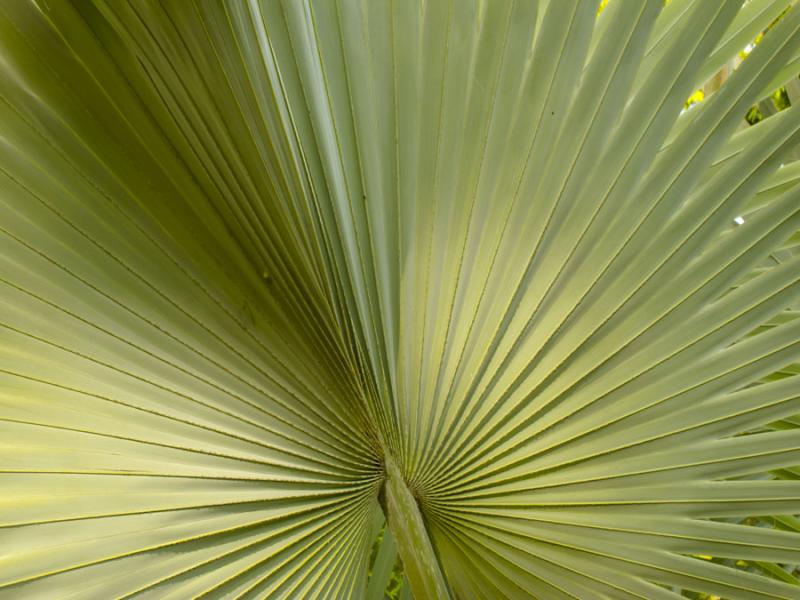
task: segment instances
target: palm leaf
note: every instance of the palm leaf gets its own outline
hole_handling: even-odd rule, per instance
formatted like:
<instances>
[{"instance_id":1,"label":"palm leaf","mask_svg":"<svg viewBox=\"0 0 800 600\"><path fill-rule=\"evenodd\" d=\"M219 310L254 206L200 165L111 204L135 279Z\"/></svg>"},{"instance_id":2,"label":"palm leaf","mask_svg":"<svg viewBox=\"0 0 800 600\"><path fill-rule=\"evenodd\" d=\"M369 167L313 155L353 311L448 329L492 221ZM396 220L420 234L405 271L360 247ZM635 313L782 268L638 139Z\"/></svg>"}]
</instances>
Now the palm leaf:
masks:
<instances>
[{"instance_id":1,"label":"palm leaf","mask_svg":"<svg viewBox=\"0 0 800 600\"><path fill-rule=\"evenodd\" d=\"M159 2L25 2L0 3L0 215L0 548L0 597L382 597L398 554L410 591L418 598L673 598L701 592L728 598L798 598L800 484L798 262L800 170L786 158L800 141L800 108L791 107L741 131L746 111L800 72L800 11L788 1L614 0L598 14L596 2L515 0ZM701 103L683 111L686 98L724 67L731 76ZM767 31L743 62L729 68L742 46ZM384 512L389 523L374 551Z\"/></svg>"}]
</instances>

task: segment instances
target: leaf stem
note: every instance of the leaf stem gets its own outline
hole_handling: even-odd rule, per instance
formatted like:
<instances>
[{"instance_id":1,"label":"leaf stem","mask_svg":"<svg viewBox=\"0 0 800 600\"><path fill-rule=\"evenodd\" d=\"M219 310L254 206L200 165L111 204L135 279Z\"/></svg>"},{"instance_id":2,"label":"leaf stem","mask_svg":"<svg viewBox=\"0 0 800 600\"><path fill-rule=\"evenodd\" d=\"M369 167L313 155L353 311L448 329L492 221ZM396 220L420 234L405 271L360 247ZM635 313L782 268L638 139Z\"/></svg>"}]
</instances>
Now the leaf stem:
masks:
<instances>
[{"instance_id":1,"label":"leaf stem","mask_svg":"<svg viewBox=\"0 0 800 600\"><path fill-rule=\"evenodd\" d=\"M387 518L389 528L396 543L398 553L402 560L405 573L414 596L417 600L446 600L451 597L421 513L414 497L408 488L398 467L388 454L385 458L387 478L385 483Z\"/></svg>"}]
</instances>

